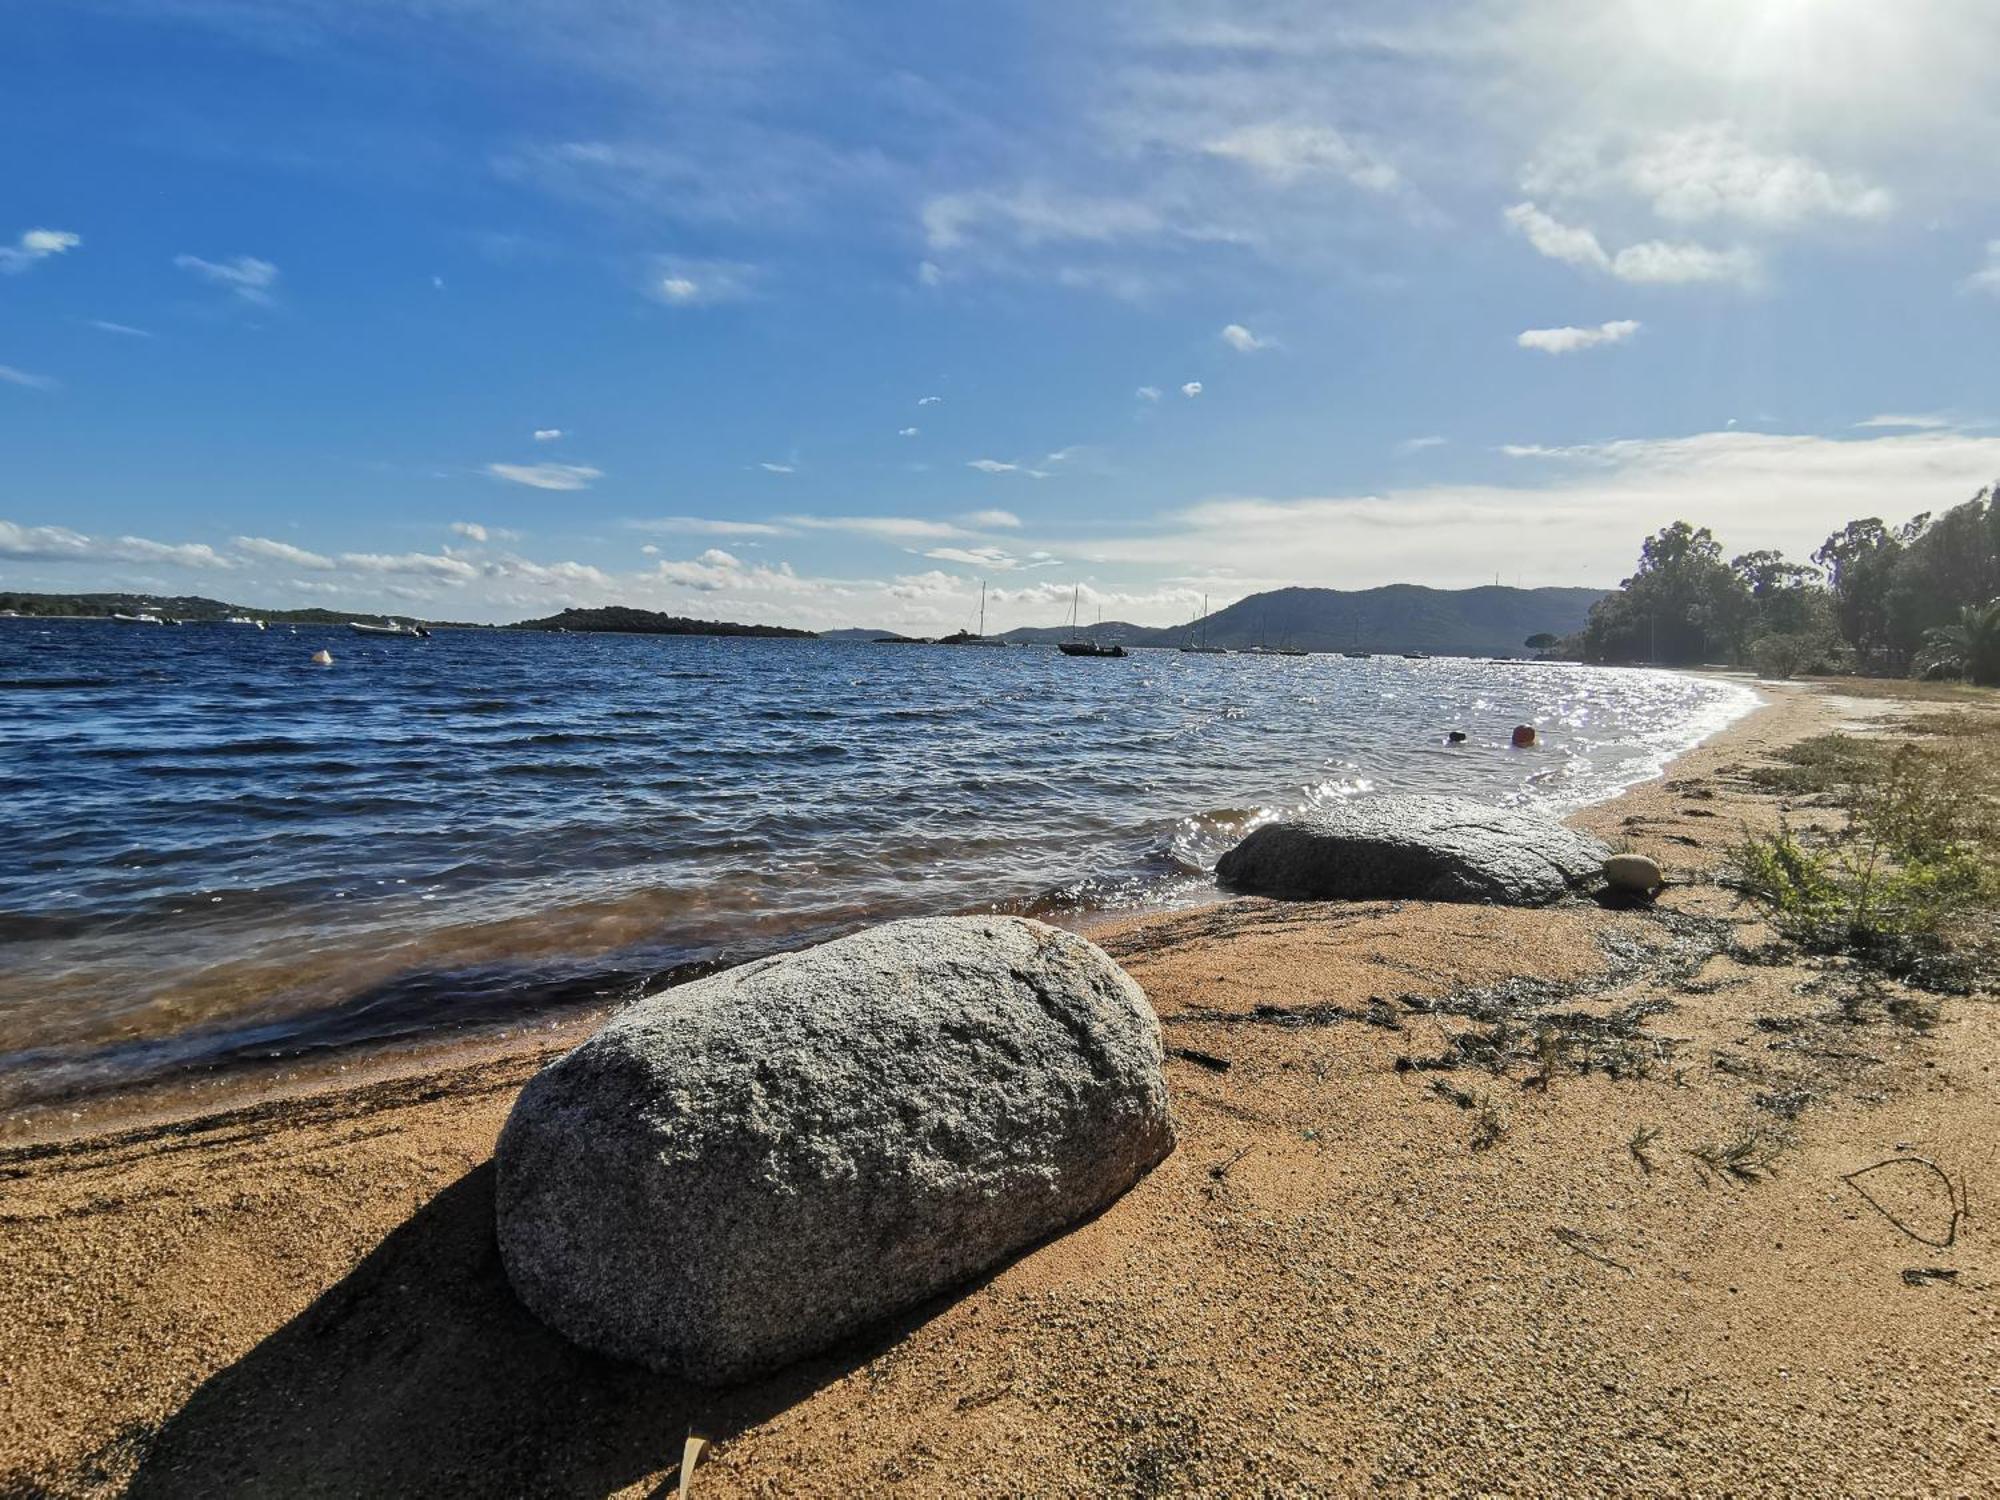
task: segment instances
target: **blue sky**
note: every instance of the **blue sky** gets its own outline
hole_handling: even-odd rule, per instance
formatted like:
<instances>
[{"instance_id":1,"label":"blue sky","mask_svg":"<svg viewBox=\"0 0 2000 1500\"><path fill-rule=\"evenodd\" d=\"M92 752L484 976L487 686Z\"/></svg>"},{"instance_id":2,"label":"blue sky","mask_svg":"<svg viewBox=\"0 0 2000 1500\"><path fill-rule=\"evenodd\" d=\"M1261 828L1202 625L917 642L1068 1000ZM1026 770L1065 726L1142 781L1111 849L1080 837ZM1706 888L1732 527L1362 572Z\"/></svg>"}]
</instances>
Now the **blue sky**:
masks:
<instances>
[{"instance_id":1,"label":"blue sky","mask_svg":"<svg viewBox=\"0 0 2000 1500\"><path fill-rule=\"evenodd\" d=\"M1992 349L2000 321L2000 8L1979 0L1888 7L1868 0L1451 0L1447 3L675 4L619 0L28 0L8 7L0 67L0 587L198 592L246 602L503 620L601 601L805 625L962 626L988 580L991 628L1059 622L1074 585L1108 615L1162 623L1274 584L1615 584L1644 532L1679 516L1713 525L1731 547L1806 551L1849 517L1942 508L2000 475Z\"/></svg>"}]
</instances>

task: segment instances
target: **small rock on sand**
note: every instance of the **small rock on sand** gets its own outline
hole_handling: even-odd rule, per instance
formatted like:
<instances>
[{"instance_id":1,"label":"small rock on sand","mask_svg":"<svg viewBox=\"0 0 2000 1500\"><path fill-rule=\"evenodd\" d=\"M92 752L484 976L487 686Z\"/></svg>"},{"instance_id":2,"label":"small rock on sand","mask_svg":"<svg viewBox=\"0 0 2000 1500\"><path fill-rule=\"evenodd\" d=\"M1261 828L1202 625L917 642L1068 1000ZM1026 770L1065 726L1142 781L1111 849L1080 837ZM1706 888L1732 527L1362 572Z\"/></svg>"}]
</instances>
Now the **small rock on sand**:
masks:
<instances>
[{"instance_id":1,"label":"small rock on sand","mask_svg":"<svg viewBox=\"0 0 2000 1500\"><path fill-rule=\"evenodd\" d=\"M996 917L898 921L797 954L757 962L642 1000L532 1080L520 1095L498 1145L497 1215L501 1257L519 1297L541 1318L582 1346L711 1385L741 1380L796 1359L964 1281L1116 1199L1173 1147L1158 1023L1138 986L1099 949L1079 937L1027 919Z\"/></svg>"},{"instance_id":2,"label":"small rock on sand","mask_svg":"<svg viewBox=\"0 0 2000 1500\"><path fill-rule=\"evenodd\" d=\"M1631 853L1613 854L1603 862L1603 874L1612 891L1624 894L1651 896L1663 888L1665 884L1664 873L1655 861L1645 856Z\"/></svg>"}]
</instances>

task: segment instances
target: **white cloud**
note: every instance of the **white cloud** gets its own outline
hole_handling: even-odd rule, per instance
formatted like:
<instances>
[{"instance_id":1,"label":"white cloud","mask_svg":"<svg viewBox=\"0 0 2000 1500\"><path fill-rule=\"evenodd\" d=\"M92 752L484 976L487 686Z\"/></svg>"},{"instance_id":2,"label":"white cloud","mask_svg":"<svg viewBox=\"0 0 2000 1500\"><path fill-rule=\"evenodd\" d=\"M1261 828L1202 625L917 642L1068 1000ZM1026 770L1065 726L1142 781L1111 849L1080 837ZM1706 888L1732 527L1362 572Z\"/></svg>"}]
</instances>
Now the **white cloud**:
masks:
<instances>
[{"instance_id":1,"label":"white cloud","mask_svg":"<svg viewBox=\"0 0 2000 1500\"><path fill-rule=\"evenodd\" d=\"M280 276L279 270L274 264L252 256L240 255L223 262L213 262L191 254L175 256L174 265L253 304L270 305L273 300L273 290Z\"/></svg>"},{"instance_id":2,"label":"white cloud","mask_svg":"<svg viewBox=\"0 0 2000 1500\"><path fill-rule=\"evenodd\" d=\"M1863 220L1886 218L1895 205L1891 193L1854 176L1837 176L1803 154L1762 151L1750 145L1734 122L1720 121L1655 132L1611 162L1604 161L1605 143L1599 139L1563 139L1549 146L1524 174L1523 187L1531 193L1584 199L1622 192L1648 201L1653 213L1671 223L1691 223L1730 218L1768 228L1792 228L1818 216Z\"/></svg>"},{"instance_id":3,"label":"white cloud","mask_svg":"<svg viewBox=\"0 0 2000 1500\"><path fill-rule=\"evenodd\" d=\"M1986 263L1965 278L1961 285L1963 289L2000 295L2000 238L1987 241L1985 248Z\"/></svg>"},{"instance_id":4,"label":"white cloud","mask_svg":"<svg viewBox=\"0 0 2000 1500\"><path fill-rule=\"evenodd\" d=\"M630 523L635 528L651 532L744 537L775 537L793 535L793 531L787 527L769 523L677 516L638 520Z\"/></svg>"},{"instance_id":5,"label":"white cloud","mask_svg":"<svg viewBox=\"0 0 2000 1500\"><path fill-rule=\"evenodd\" d=\"M561 440L565 435L564 430L559 428L535 429L532 434L533 441L540 443L546 443Z\"/></svg>"},{"instance_id":6,"label":"white cloud","mask_svg":"<svg viewBox=\"0 0 2000 1500\"><path fill-rule=\"evenodd\" d=\"M1360 147L1338 131L1324 126L1263 123L1240 128L1207 143L1201 148L1211 156L1229 159L1251 168L1278 184L1289 185L1309 175L1332 174L1370 192L1385 193L1396 189L1402 179L1394 167L1371 152Z\"/></svg>"},{"instance_id":7,"label":"white cloud","mask_svg":"<svg viewBox=\"0 0 2000 1500\"><path fill-rule=\"evenodd\" d=\"M1524 236L1538 253L1564 263L1604 271L1610 270L1611 260L1593 231L1561 223L1531 202L1521 202L1506 208L1503 216L1508 225Z\"/></svg>"},{"instance_id":8,"label":"white cloud","mask_svg":"<svg viewBox=\"0 0 2000 1500\"><path fill-rule=\"evenodd\" d=\"M945 278L942 268L932 261L924 260L919 263L916 274L920 283L928 287L940 286Z\"/></svg>"},{"instance_id":9,"label":"white cloud","mask_svg":"<svg viewBox=\"0 0 2000 1500\"><path fill-rule=\"evenodd\" d=\"M928 550L923 555L929 559L958 563L968 566L999 571L1010 571L1022 565L1018 559L1003 549L992 546L965 548L947 546Z\"/></svg>"},{"instance_id":10,"label":"white cloud","mask_svg":"<svg viewBox=\"0 0 2000 1500\"><path fill-rule=\"evenodd\" d=\"M240 536L234 538L234 546L241 552L264 560L284 563L291 566L320 571L333 571L337 566L332 558L280 541L264 538Z\"/></svg>"},{"instance_id":11,"label":"white cloud","mask_svg":"<svg viewBox=\"0 0 2000 1500\"><path fill-rule=\"evenodd\" d=\"M919 429L914 426L910 426L900 429L898 435L904 438L916 438L919 434Z\"/></svg>"},{"instance_id":12,"label":"white cloud","mask_svg":"<svg viewBox=\"0 0 2000 1500\"><path fill-rule=\"evenodd\" d=\"M462 559L446 555L415 553L387 555L348 552L340 555L338 562L356 571L373 574L399 575L428 578L454 583L461 583L479 576L480 569Z\"/></svg>"},{"instance_id":13,"label":"white cloud","mask_svg":"<svg viewBox=\"0 0 2000 1500\"><path fill-rule=\"evenodd\" d=\"M966 525L978 529L1020 529L1023 523L1017 515L1004 509L984 509L966 513L958 518Z\"/></svg>"},{"instance_id":14,"label":"white cloud","mask_svg":"<svg viewBox=\"0 0 2000 1500\"><path fill-rule=\"evenodd\" d=\"M760 468L767 472L780 475L790 475L796 472L796 465L766 461L759 464Z\"/></svg>"},{"instance_id":15,"label":"white cloud","mask_svg":"<svg viewBox=\"0 0 2000 1500\"><path fill-rule=\"evenodd\" d=\"M918 399L916 405L921 408L942 403L943 397L935 395L928 395Z\"/></svg>"},{"instance_id":16,"label":"white cloud","mask_svg":"<svg viewBox=\"0 0 2000 1500\"><path fill-rule=\"evenodd\" d=\"M148 339L156 337L152 332L138 327L102 319L88 319L86 325L99 331L121 336Z\"/></svg>"},{"instance_id":17,"label":"white cloud","mask_svg":"<svg viewBox=\"0 0 2000 1500\"><path fill-rule=\"evenodd\" d=\"M1719 250L1693 243L1640 242L1610 255L1590 228L1565 224L1528 201L1506 208L1503 219L1545 257L1632 283L1755 282L1760 264L1753 251L1740 247Z\"/></svg>"},{"instance_id":18,"label":"white cloud","mask_svg":"<svg viewBox=\"0 0 2000 1500\"><path fill-rule=\"evenodd\" d=\"M717 260L692 260L668 257L656 260L645 290L656 300L673 307L689 307L744 300L754 294L761 273L757 267L741 262Z\"/></svg>"},{"instance_id":19,"label":"white cloud","mask_svg":"<svg viewBox=\"0 0 2000 1500\"><path fill-rule=\"evenodd\" d=\"M1942 414L1902 414L1889 413L1876 415L1853 425L1862 429L1902 429L1933 430L1948 429L1957 425L1954 419Z\"/></svg>"},{"instance_id":20,"label":"white cloud","mask_svg":"<svg viewBox=\"0 0 2000 1500\"><path fill-rule=\"evenodd\" d=\"M662 550L652 543L642 544L640 550L643 555L650 556L658 556Z\"/></svg>"},{"instance_id":21,"label":"white cloud","mask_svg":"<svg viewBox=\"0 0 2000 1500\"><path fill-rule=\"evenodd\" d=\"M65 253L81 243L80 236L67 231L33 228L21 234L13 246L0 245L0 274L16 274L24 272L44 259Z\"/></svg>"},{"instance_id":22,"label":"white cloud","mask_svg":"<svg viewBox=\"0 0 2000 1500\"><path fill-rule=\"evenodd\" d=\"M59 382L52 377L33 373L8 365L0 364L0 382L34 390L51 391L58 388Z\"/></svg>"},{"instance_id":23,"label":"white cloud","mask_svg":"<svg viewBox=\"0 0 2000 1500\"><path fill-rule=\"evenodd\" d=\"M451 532L474 542L483 544L489 540L489 531L485 526L479 523L463 521L454 521L449 528Z\"/></svg>"},{"instance_id":24,"label":"white cloud","mask_svg":"<svg viewBox=\"0 0 2000 1500\"><path fill-rule=\"evenodd\" d=\"M1204 389L1202 382L1198 380L1193 380L1183 384L1180 388L1180 392L1184 397L1192 399L1201 395Z\"/></svg>"},{"instance_id":25,"label":"white cloud","mask_svg":"<svg viewBox=\"0 0 2000 1500\"><path fill-rule=\"evenodd\" d=\"M988 458L980 458L968 462L967 467L989 474L998 474L1018 471L1020 465Z\"/></svg>"},{"instance_id":26,"label":"white cloud","mask_svg":"<svg viewBox=\"0 0 2000 1500\"><path fill-rule=\"evenodd\" d=\"M1962 502L2000 473L2000 437L1934 430L1857 439L1736 431L1558 447L1513 444L1514 455L1535 460L1534 479L1518 484L1441 484L1369 494L1291 499L1224 496L1180 511L1149 536L1120 533L1076 540L1070 551L1086 563L1193 570L1231 568L1247 578L1361 587L1415 580L1443 588L1491 582L1496 559L1512 559L1527 585L1611 586L1631 571L1641 537L1677 519L1712 526L1731 553L1770 547L1801 558L1851 518L1876 515L1892 520Z\"/></svg>"},{"instance_id":27,"label":"white cloud","mask_svg":"<svg viewBox=\"0 0 2000 1500\"><path fill-rule=\"evenodd\" d=\"M490 579L522 581L541 588L588 588L604 591L613 590L618 580L594 566L572 561L542 564L515 556L486 562L479 571Z\"/></svg>"},{"instance_id":28,"label":"white cloud","mask_svg":"<svg viewBox=\"0 0 2000 1500\"><path fill-rule=\"evenodd\" d=\"M1446 445L1450 440L1441 435L1431 434L1406 439L1396 444L1396 451L1400 454L1409 455Z\"/></svg>"},{"instance_id":29,"label":"white cloud","mask_svg":"<svg viewBox=\"0 0 2000 1500\"><path fill-rule=\"evenodd\" d=\"M1257 337L1244 325L1232 323L1222 329L1218 337L1231 348L1242 353L1250 353L1273 347L1274 341Z\"/></svg>"},{"instance_id":30,"label":"white cloud","mask_svg":"<svg viewBox=\"0 0 2000 1500\"><path fill-rule=\"evenodd\" d=\"M587 489L594 480L603 477L602 471L589 466L549 463L522 465L491 463L486 466L486 472L495 477L514 483L549 491L578 491Z\"/></svg>"},{"instance_id":31,"label":"white cloud","mask_svg":"<svg viewBox=\"0 0 2000 1500\"><path fill-rule=\"evenodd\" d=\"M87 563L135 562L201 569L226 570L239 565L207 544L170 544L130 535L97 539L61 526L24 526L0 520L0 556L46 562Z\"/></svg>"},{"instance_id":32,"label":"white cloud","mask_svg":"<svg viewBox=\"0 0 2000 1500\"><path fill-rule=\"evenodd\" d=\"M1611 261L1611 273L1620 280L1640 284L1669 284L1715 282L1751 285L1757 281L1761 265L1755 253L1741 246L1719 250L1697 244L1650 241L1622 248Z\"/></svg>"},{"instance_id":33,"label":"white cloud","mask_svg":"<svg viewBox=\"0 0 2000 1500\"><path fill-rule=\"evenodd\" d=\"M647 577L668 585L713 594L732 592L775 594L800 594L818 592L823 586L815 581L800 578L787 563L774 567L748 565L727 552L711 549L692 560L661 559Z\"/></svg>"},{"instance_id":34,"label":"white cloud","mask_svg":"<svg viewBox=\"0 0 2000 1500\"><path fill-rule=\"evenodd\" d=\"M1156 402L1160 400L1162 393L1160 388L1152 386L1142 386L1136 389L1135 395L1138 399L1148 402Z\"/></svg>"},{"instance_id":35,"label":"white cloud","mask_svg":"<svg viewBox=\"0 0 2000 1500\"><path fill-rule=\"evenodd\" d=\"M1617 320L1604 323L1593 328L1565 327L1527 330L1518 335L1516 343L1521 347L1559 355L1622 342L1636 334L1642 326L1635 320Z\"/></svg>"}]
</instances>

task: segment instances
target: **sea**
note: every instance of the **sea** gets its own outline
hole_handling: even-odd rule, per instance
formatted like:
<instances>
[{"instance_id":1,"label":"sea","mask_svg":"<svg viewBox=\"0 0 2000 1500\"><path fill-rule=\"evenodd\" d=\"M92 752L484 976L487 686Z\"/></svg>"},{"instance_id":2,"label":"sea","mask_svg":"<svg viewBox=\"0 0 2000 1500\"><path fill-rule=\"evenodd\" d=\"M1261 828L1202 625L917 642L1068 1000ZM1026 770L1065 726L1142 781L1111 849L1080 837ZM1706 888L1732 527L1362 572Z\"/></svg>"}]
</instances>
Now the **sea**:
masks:
<instances>
[{"instance_id":1,"label":"sea","mask_svg":"<svg viewBox=\"0 0 2000 1500\"><path fill-rule=\"evenodd\" d=\"M1051 647L930 647L802 640L440 630L429 639L367 639L334 627L134 624L0 619L0 1115L235 1069L531 1027L724 965L907 915L1003 911L1069 923L1214 899L1214 860L1257 823L1384 791L1440 791L1563 813L1639 782L1755 704L1745 685L1651 670L1441 658L1208 655L1139 649L1123 659L1066 658ZM1511 748L1511 729L1535 724L1536 746Z\"/></svg>"}]
</instances>

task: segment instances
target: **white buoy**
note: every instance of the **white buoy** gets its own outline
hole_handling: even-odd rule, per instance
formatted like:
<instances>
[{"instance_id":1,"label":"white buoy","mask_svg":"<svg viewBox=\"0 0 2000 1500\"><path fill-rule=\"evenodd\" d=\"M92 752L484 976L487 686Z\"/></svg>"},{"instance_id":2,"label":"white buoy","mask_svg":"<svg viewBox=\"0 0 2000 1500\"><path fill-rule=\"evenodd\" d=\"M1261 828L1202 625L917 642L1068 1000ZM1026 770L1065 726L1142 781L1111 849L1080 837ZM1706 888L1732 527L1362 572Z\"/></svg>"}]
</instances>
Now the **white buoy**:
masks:
<instances>
[{"instance_id":1,"label":"white buoy","mask_svg":"<svg viewBox=\"0 0 2000 1500\"><path fill-rule=\"evenodd\" d=\"M311 659L312 663L318 665L329 666L333 664L334 658L329 650L322 648L314 653Z\"/></svg>"}]
</instances>

